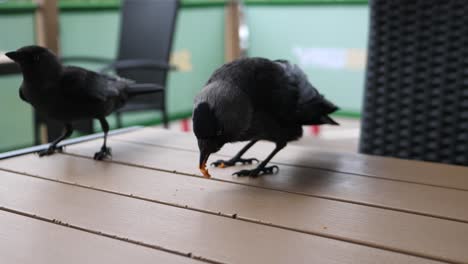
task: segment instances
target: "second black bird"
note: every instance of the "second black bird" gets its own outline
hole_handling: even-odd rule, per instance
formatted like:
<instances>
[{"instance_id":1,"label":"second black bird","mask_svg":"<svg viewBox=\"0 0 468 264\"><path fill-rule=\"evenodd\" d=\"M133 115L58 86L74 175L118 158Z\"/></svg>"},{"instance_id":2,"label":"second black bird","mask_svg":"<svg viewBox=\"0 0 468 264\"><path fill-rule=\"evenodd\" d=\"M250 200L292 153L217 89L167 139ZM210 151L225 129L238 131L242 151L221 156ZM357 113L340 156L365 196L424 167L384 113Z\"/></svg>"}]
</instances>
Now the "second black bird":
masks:
<instances>
[{"instance_id":1,"label":"second black bird","mask_svg":"<svg viewBox=\"0 0 468 264\"><path fill-rule=\"evenodd\" d=\"M266 167L268 163L276 153L286 146L289 141L296 140L302 136L302 125L314 125L327 124L338 125L328 115L338 109L334 104L327 100L311 85L303 71L297 66L283 60L273 61L261 58L243 58L224 65L214 72L203 89L196 97L193 115L193 128L198 141L200 152L199 168L206 178L210 176L205 167L210 154L216 152L226 143L240 141L251 141L230 160L218 160L212 165L224 167L232 166L238 163L252 163L255 159L243 159L242 155L259 140L267 140L275 143L276 147L270 155L253 170L242 170L234 174L241 176L256 176L263 174L273 173L277 166Z\"/></svg>"},{"instance_id":2,"label":"second black bird","mask_svg":"<svg viewBox=\"0 0 468 264\"><path fill-rule=\"evenodd\" d=\"M31 104L39 113L48 118L63 122L65 126L64 134L52 142L48 149L38 152L40 156L53 154L58 149L57 144L62 140L70 136L73 132L72 121L95 118L99 120L104 132L104 142L99 152L95 153L94 158L100 160L110 155L110 149L106 144L109 127L105 117L124 105L129 97L136 95L156 92L161 90L160 88L139 86L130 81L111 76L101 74L78 67L68 66L63 66L57 57L48 49L37 46L27 46L5 54L9 58L18 63L23 74L23 80L19 92L21 99Z\"/></svg>"}]
</instances>

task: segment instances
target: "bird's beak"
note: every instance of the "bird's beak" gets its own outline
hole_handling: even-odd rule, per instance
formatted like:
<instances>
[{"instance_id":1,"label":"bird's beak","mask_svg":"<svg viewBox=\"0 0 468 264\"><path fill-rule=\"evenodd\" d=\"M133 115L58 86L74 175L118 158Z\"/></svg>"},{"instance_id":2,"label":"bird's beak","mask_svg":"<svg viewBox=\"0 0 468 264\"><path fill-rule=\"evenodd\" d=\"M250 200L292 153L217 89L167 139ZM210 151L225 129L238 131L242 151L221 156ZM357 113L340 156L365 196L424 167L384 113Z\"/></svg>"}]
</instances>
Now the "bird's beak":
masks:
<instances>
[{"instance_id":1,"label":"bird's beak","mask_svg":"<svg viewBox=\"0 0 468 264\"><path fill-rule=\"evenodd\" d=\"M200 150L200 157L199 164L199 168L205 178L210 178L211 176L206 168L206 164L209 157L211 153L204 150Z\"/></svg>"},{"instance_id":2,"label":"bird's beak","mask_svg":"<svg viewBox=\"0 0 468 264\"><path fill-rule=\"evenodd\" d=\"M338 123L330 117L328 116L322 116L320 120L323 124L335 125L339 125L339 123Z\"/></svg>"},{"instance_id":3,"label":"bird's beak","mask_svg":"<svg viewBox=\"0 0 468 264\"><path fill-rule=\"evenodd\" d=\"M16 62L20 61L22 57L22 54L21 53L16 51L11 51L13 52L9 52L5 53L6 56L12 60Z\"/></svg>"}]
</instances>

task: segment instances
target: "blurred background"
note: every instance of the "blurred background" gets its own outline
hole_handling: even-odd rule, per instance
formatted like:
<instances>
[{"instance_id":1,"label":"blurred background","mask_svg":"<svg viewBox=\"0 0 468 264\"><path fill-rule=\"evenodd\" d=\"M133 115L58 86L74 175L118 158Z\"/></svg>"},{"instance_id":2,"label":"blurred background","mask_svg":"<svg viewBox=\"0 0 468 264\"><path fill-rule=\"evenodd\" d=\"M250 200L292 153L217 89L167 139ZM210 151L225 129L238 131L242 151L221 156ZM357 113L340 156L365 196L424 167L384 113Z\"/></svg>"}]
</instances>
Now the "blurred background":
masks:
<instances>
[{"instance_id":1,"label":"blurred background","mask_svg":"<svg viewBox=\"0 0 468 264\"><path fill-rule=\"evenodd\" d=\"M166 88L166 104L170 130L190 131L190 120L193 98L216 68L238 56L259 56L274 59L287 59L301 66L308 75L310 80L325 96L342 108L335 116L343 125L339 129L326 127L320 129L307 127L305 131L306 137L297 144L314 143L317 137L334 142L337 148L355 151L357 144L364 86L369 16L368 0L246 0L242 2L217 0L181 0L176 17L172 44L168 61L175 69L167 71L167 78L163 84ZM19 99L18 90L22 77L2 53L35 43L47 46L64 57L95 57L112 61L121 56L123 3L119 0L60 0L42 1L0 0L0 152L29 146L47 141L47 126L42 125L39 130L39 142L35 142L35 118L31 107ZM161 111L143 109L122 113L121 126L148 125L161 125ZM105 65L104 61L94 60L70 60L70 64L97 70ZM109 116L108 120L113 128L118 127L115 116ZM130 19L135 21L138 17L130 14ZM79 135L91 131L84 129ZM160 41L171 41L167 37Z\"/></svg>"}]
</instances>

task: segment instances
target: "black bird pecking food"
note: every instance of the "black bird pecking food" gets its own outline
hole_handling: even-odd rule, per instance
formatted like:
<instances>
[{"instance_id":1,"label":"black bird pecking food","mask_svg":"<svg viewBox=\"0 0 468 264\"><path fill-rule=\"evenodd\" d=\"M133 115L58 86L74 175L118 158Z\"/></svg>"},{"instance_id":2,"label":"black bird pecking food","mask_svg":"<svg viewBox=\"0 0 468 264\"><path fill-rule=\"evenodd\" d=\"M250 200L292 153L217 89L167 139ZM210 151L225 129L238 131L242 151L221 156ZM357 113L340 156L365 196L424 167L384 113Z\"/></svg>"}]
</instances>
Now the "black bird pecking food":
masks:
<instances>
[{"instance_id":1,"label":"black bird pecking food","mask_svg":"<svg viewBox=\"0 0 468 264\"><path fill-rule=\"evenodd\" d=\"M142 86L135 84L131 81L113 76L101 74L78 67L68 66L63 66L57 56L48 49L38 46L27 46L5 54L9 58L19 64L23 75L23 81L20 87L19 94L21 99L31 104L39 113L48 118L54 119L64 123L65 127L64 133L50 144L49 148L39 152L39 156L50 155L61 148L56 145L73 133L72 121L95 118L99 120L104 132L104 142L99 152L95 153L94 158L100 160L112 154L106 144L109 127L105 117L126 103L127 99L136 95L159 92L162 88Z\"/></svg>"},{"instance_id":2,"label":"black bird pecking food","mask_svg":"<svg viewBox=\"0 0 468 264\"><path fill-rule=\"evenodd\" d=\"M272 153L253 170L242 170L233 174L240 176L250 176L255 177L262 174L270 174L280 169L276 166L266 166L276 153L286 146L288 142L299 139L302 135L302 126L327 124L338 125L329 115L339 108L324 98L312 85L303 71L296 65L292 64L285 60L277 60L273 61L262 58L242 58L226 64L221 67L214 72L200 93L195 98L193 117L193 129L198 141L200 153L199 168L205 177L210 177L205 165L211 153L215 153L226 143L242 141L250 142L230 160L219 160L211 164L220 167L234 166L236 163L249 164L258 159L243 159L242 155L258 141L263 140L274 142L276 146Z\"/></svg>"}]
</instances>

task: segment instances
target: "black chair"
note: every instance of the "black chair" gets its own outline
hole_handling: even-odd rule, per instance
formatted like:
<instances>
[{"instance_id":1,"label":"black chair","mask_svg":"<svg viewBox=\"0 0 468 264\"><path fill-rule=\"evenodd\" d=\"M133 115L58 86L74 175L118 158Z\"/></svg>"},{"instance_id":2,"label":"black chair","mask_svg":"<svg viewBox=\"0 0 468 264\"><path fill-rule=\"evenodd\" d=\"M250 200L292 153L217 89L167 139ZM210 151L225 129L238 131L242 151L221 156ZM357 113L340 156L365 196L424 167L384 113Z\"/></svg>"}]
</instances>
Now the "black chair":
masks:
<instances>
[{"instance_id":1,"label":"black chair","mask_svg":"<svg viewBox=\"0 0 468 264\"><path fill-rule=\"evenodd\" d=\"M371 12L366 83L360 144L360 152L370 154L462 165L468 166L468 15L468 1L442 0L374 0L370 2Z\"/></svg>"},{"instance_id":2,"label":"black chair","mask_svg":"<svg viewBox=\"0 0 468 264\"><path fill-rule=\"evenodd\" d=\"M119 76L130 79L143 84L152 84L166 88L167 71L176 69L168 64L169 62L179 5L179 0L124 0L121 9L121 17L120 38L117 59L111 62L107 59L82 56L78 56L63 58L63 63L83 61L108 64L100 72L107 72L113 71ZM117 126L122 128L121 113L133 111L152 110L161 111L163 125L168 128L168 120L165 91L160 93L132 98L125 107L116 112ZM77 130L87 133L93 133L92 120L76 123ZM49 141L62 133L54 123L48 121ZM36 144L39 140L38 123L44 119L36 116Z\"/></svg>"}]
</instances>

